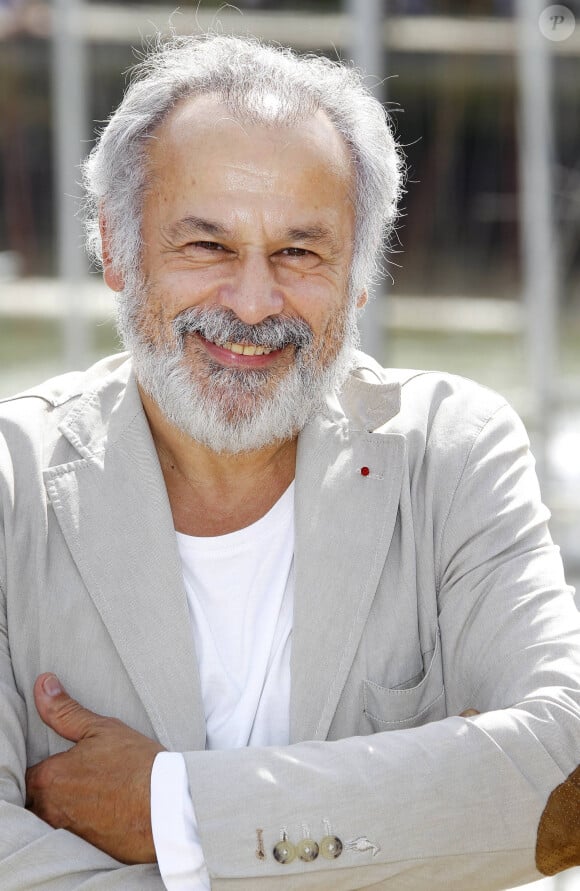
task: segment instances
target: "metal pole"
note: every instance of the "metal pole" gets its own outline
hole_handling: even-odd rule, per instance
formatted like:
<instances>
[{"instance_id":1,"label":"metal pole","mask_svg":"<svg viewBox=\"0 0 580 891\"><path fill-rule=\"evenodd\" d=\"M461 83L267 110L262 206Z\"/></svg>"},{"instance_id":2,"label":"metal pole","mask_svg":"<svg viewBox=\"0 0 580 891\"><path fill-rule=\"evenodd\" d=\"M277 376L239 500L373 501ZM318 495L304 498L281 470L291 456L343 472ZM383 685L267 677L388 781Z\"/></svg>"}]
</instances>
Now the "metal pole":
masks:
<instances>
[{"instance_id":1,"label":"metal pole","mask_svg":"<svg viewBox=\"0 0 580 891\"><path fill-rule=\"evenodd\" d=\"M349 51L355 64L371 79L368 85L379 100L383 100L383 81L386 64L383 36L383 0L345 0L345 10L349 16L350 34ZM384 298L385 286L374 288L369 295L369 302L359 321L362 346L364 350L382 362L385 358L387 351L387 340L384 327L384 316L381 303Z\"/></svg>"},{"instance_id":2,"label":"metal pole","mask_svg":"<svg viewBox=\"0 0 580 891\"><path fill-rule=\"evenodd\" d=\"M540 16L545 6L544 0L516 0L517 52L520 114L519 118L520 230L521 235L523 290L527 316L529 375L533 398L534 425L538 438L535 449L540 480L546 482L546 468L548 441L553 411L554 381L556 365L558 303L558 276L552 202L553 190L552 175L553 163L552 142L553 126L551 106L552 80L550 42L541 32L539 25Z\"/></svg>"},{"instance_id":3,"label":"metal pole","mask_svg":"<svg viewBox=\"0 0 580 891\"><path fill-rule=\"evenodd\" d=\"M67 368L79 368L87 364L89 350L87 318L83 308L83 283L86 276L86 261L83 245L83 236L78 204L79 186L79 165L85 153L86 89L86 64L82 25L83 0L53 0L52 21L52 63L53 137L55 196L57 212L58 272L63 287L63 319L64 357Z\"/></svg>"}]
</instances>

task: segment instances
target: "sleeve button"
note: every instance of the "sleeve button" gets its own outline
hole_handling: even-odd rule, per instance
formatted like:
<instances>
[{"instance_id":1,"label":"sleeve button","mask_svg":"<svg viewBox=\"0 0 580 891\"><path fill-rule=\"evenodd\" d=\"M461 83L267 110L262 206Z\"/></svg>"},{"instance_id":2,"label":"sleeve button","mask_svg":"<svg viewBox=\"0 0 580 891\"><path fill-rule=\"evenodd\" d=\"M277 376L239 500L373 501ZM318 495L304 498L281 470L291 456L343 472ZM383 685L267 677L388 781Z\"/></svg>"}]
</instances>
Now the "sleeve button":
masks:
<instances>
[{"instance_id":1,"label":"sleeve button","mask_svg":"<svg viewBox=\"0 0 580 891\"><path fill-rule=\"evenodd\" d=\"M319 846L315 841L309 838L303 838L296 846L296 852L298 857L305 862L312 862L318 857L319 851Z\"/></svg>"},{"instance_id":2,"label":"sleeve button","mask_svg":"<svg viewBox=\"0 0 580 891\"><path fill-rule=\"evenodd\" d=\"M273 849L273 855L277 862L284 864L292 862L296 856L296 849L294 845L287 840L282 840L275 845Z\"/></svg>"},{"instance_id":3,"label":"sleeve button","mask_svg":"<svg viewBox=\"0 0 580 891\"><path fill-rule=\"evenodd\" d=\"M343 848L342 842L338 837L329 835L324 837L320 842L320 854L325 858L331 860L338 858L342 852Z\"/></svg>"}]
</instances>

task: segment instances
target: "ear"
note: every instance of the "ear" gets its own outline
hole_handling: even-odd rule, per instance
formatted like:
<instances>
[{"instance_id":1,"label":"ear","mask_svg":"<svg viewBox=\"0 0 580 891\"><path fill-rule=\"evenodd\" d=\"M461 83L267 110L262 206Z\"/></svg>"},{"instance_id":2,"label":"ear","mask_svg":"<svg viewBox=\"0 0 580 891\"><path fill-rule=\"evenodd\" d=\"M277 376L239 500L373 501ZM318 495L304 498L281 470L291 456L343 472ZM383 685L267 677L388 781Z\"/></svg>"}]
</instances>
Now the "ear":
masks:
<instances>
[{"instance_id":1,"label":"ear","mask_svg":"<svg viewBox=\"0 0 580 891\"><path fill-rule=\"evenodd\" d=\"M368 301L368 294L365 288L357 298L356 305L358 309L362 309Z\"/></svg>"},{"instance_id":2,"label":"ear","mask_svg":"<svg viewBox=\"0 0 580 891\"><path fill-rule=\"evenodd\" d=\"M104 281L111 290L118 292L122 291L125 285L124 278L114 267L111 256L107 225L104 215L101 211L99 214L99 227L101 236L102 252L103 274Z\"/></svg>"}]
</instances>

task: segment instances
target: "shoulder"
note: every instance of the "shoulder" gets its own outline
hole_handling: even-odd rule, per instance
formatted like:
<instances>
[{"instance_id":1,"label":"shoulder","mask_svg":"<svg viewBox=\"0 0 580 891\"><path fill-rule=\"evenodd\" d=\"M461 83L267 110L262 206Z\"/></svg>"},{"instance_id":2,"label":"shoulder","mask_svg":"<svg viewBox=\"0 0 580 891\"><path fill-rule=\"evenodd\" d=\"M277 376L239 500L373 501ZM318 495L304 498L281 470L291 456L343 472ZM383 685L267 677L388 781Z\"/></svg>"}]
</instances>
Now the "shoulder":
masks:
<instances>
[{"instance_id":1,"label":"shoulder","mask_svg":"<svg viewBox=\"0 0 580 891\"><path fill-rule=\"evenodd\" d=\"M357 352L351 378L367 387L371 399L373 390L380 388L387 394L398 393L397 411L388 421L393 427L401 427L401 431L417 429L430 429L434 423L444 423L446 419L463 420L463 426L480 426L498 411L509 406L504 397L487 387L465 377L441 371L382 367L375 359L361 352Z\"/></svg>"},{"instance_id":2,"label":"shoulder","mask_svg":"<svg viewBox=\"0 0 580 891\"><path fill-rule=\"evenodd\" d=\"M24 449L37 453L41 449L46 453L54 449L60 437L60 426L82 403L108 388L117 388L127 382L127 354L119 354L101 360L85 371L71 372L52 378L13 396L0 400L0 438L4 443L4 452L10 452L16 462Z\"/></svg>"},{"instance_id":3,"label":"shoulder","mask_svg":"<svg viewBox=\"0 0 580 891\"><path fill-rule=\"evenodd\" d=\"M21 406L26 410L33 410L43 404L47 410L56 409L70 402L91 388L97 386L128 361L128 353L120 353L100 360L85 371L76 371L65 373L49 379L24 391L0 399L0 418L10 414L12 410L17 411Z\"/></svg>"},{"instance_id":4,"label":"shoulder","mask_svg":"<svg viewBox=\"0 0 580 891\"><path fill-rule=\"evenodd\" d=\"M356 386L358 398L368 405L376 404L378 396L383 416L374 408L374 415L380 423L374 425L373 432L386 434L393 433L405 436L408 463L413 467L423 466L427 463L442 469L464 465L472 454L486 453L503 441L514 439L524 448L529 445L527 434L521 421L504 397L491 389L466 378L445 372L410 369L383 368L373 358L357 353L357 363L352 373L359 383L349 386Z\"/></svg>"}]
</instances>

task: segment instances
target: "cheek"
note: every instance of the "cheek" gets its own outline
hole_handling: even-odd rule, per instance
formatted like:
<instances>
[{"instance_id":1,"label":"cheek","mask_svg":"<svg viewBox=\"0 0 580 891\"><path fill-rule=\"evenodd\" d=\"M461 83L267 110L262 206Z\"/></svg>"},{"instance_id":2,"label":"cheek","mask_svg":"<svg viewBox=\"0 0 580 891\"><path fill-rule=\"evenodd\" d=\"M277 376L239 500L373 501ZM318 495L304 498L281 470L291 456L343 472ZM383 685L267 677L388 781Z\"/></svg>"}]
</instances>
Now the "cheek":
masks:
<instances>
[{"instance_id":1,"label":"cheek","mask_svg":"<svg viewBox=\"0 0 580 891\"><path fill-rule=\"evenodd\" d=\"M316 307L316 311L307 320L313 329L316 336L321 339L324 343L325 350L332 350L337 339L342 340L344 329L345 310L344 299L340 299L329 301Z\"/></svg>"},{"instance_id":2,"label":"cheek","mask_svg":"<svg viewBox=\"0 0 580 891\"><path fill-rule=\"evenodd\" d=\"M342 290L337 287L335 283L321 277L316 277L306 273L300 274L294 273L291 282L289 278L285 289L287 302L292 311L301 316L314 329L315 333L322 333L331 324L332 318L339 314L345 302L346 298ZM279 285L284 286L281 280Z\"/></svg>"},{"instance_id":3,"label":"cheek","mask_svg":"<svg viewBox=\"0 0 580 891\"><path fill-rule=\"evenodd\" d=\"M316 333L319 339L319 346L322 358L325 363L332 362L343 345L346 338L350 312L346 296L340 303L332 308L326 316L324 321L320 328Z\"/></svg>"},{"instance_id":4,"label":"cheek","mask_svg":"<svg viewBox=\"0 0 580 891\"><path fill-rule=\"evenodd\" d=\"M149 296L140 310L136 321L140 334L150 343L174 344L174 337L172 327L172 322L175 314L170 309L162 294L155 294L155 296Z\"/></svg>"},{"instance_id":5,"label":"cheek","mask_svg":"<svg viewBox=\"0 0 580 891\"><path fill-rule=\"evenodd\" d=\"M166 305L176 314L184 309L207 303L215 303L219 301L220 290L229 285L231 278L224 269L217 264L203 269L185 268L171 270L170 274L164 277L164 291L166 295Z\"/></svg>"}]
</instances>

